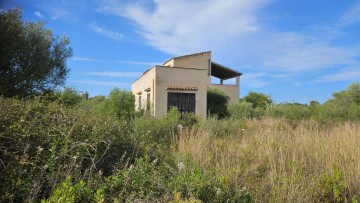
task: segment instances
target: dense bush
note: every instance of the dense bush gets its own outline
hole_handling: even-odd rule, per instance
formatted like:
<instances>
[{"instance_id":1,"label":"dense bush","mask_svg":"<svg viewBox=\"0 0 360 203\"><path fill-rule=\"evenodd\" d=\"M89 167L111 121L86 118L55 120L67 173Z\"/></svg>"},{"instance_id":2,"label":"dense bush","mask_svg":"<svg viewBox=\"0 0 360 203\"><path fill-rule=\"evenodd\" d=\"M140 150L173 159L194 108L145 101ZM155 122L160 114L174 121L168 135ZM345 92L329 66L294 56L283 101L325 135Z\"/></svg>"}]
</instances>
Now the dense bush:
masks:
<instances>
[{"instance_id":1,"label":"dense bush","mask_svg":"<svg viewBox=\"0 0 360 203\"><path fill-rule=\"evenodd\" d=\"M310 111L308 106L306 105L295 103L282 103L284 104L272 105L268 106L267 110L266 111L266 115L269 116L277 118L283 118L287 120L290 124L295 125L300 121L304 120L305 119L309 119L311 116Z\"/></svg>"},{"instance_id":2,"label":"dense bush","mask_svg":"<svg viewBox=\"0 0 360 203\"><path fill-rule=\"evenodd\" d=\"M71 176L76 180L96 181L98 173L108 174L117 167L119 157L125 154L130 157L134 148L125 124L111 117L87 110L77 109L79 110L69 109L56 103L45 102L38 98L30 101L0 98L0 154L2 166L0 170L0 181L3 185L0 189L0 201L14 201L18 202L27 201L33 202L39 198L45 197L67 176Z\"/></svg>"},{"instance_id":3,"label":"dense bush","mask_svg":"<svg viewBox=\"0 0 360 203\"><path fill-rule=\"evenodd\" d=\"M139 144L145 148L149 149L157 147L167 148L170 144L178 130L178 126L180 123L180 113L176 108L172 108L169 112L165 117L155 118L148 114L143 115L134 119L133 123L134 133L134 138Z\"/></svg>"},{"instance_id":4,"label":"dense bush","mask_svg":"<svg viewBox=\"0 0 360 203\"><path fill-rule=\"evenodd\" d=\"M264 93L249 92L248 95L243 98L243 100L252 104L253 108L261 108L265 109L269 104L272 104L272 100L270 96L268 95L262 94Z\"/></svg>"},{"instance_id":5,"label":"dense bush","mask_svg":"<svg viewBox=\"0 0 360 203\"><path fill-rule=\"evenodd\" d=\"M318 120L323 123L334 123L348 121L360 121L360 83L353 83L347 87L347 89L333 94L333 98L323 104L320 108Z\"/></svg>"},{"instance_id":6,"label":"dense bush","mask_svg":"<svg viewBox=\"0 0 360 203\"><path fill-rule=\"evenodd\" d=\"M245 127L245 122L241 119L230 119L232 118L223 119L219 120L218 118L214 117L210 117L205 120L203 120L200 124L200 129L201 129L210 136L221 137L225 137L233 135L241 135L242 131Z\"/></svg>"},{"instance_id":7,"label":"dense bush","mask_svg":"<svg viewBox=\"0 0 360 203\"><path fill-rule=\"evenodd\" d=\"M76 105L82 101L83 100L87 100L88 98L89 97L87 92L83 93L80 92L75 89L76 88L71 87L67 87L63 90L58 90L54 91L47 95L46 96L45 98L50 101L55 102L55 101L59 103L68 107L72 107Z\"/></svg>"},{"instance_id":8,"label":"dense bush","mask_svg":"<svg viewBox=\"0 0 360 203\"><path fill-rule=\"evenodd\" d=\"M264 115L265 111L265 109L261 107L258 107L254 108L252 103L240 100L239 102L234 102L229 104L228 108L229 116L234 119L256 118L260 118Z\"/></svg>"},{"instance_id":9,"label":"dense bush","mask_svg":"<svg viewBox=\"0 0 360 203\"><path fill-rule=\"evenodd\" d=\"M103 109L103 111L114 116L116 118L120 119L124 119L128 121L133 119L135 115L135 99L131 92L132 91L125 90L121 90L117 88L114 88L110 93L108 97L104 102Z\"/></svg>"},{"instance_id":10,"label":"dense bush","mask_svg":"<svg viewBox=\"0 0 360 203\"><path fill-rule=\"evenodd\" d=\"M228 114L227 110L227 106L229 99L229 97L221 90L216 88L212 88L207 90L207 108L208 116L216 116L219 118L223 118L227 116Z\"/></svg>"}]
</instances>

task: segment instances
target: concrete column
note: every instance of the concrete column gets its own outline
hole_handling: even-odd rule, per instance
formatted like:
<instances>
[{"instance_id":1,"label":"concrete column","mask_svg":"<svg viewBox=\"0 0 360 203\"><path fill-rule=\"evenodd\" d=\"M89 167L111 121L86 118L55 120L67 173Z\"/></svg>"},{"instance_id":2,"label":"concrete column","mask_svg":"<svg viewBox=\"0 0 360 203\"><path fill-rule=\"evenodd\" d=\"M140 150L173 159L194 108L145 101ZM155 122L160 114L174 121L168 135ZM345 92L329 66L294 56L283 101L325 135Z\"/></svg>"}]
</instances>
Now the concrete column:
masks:
<instances>
[{"instance_id":1,"label":"concrete column","mask_svg":"<svg viewBox=\"0 0 360 203\"><path fill-rule=\"evenodd\" d=\"M236 85L239 86L240 84L240 76L237 76L236 79Z\"/></svg>"}]
</instances>

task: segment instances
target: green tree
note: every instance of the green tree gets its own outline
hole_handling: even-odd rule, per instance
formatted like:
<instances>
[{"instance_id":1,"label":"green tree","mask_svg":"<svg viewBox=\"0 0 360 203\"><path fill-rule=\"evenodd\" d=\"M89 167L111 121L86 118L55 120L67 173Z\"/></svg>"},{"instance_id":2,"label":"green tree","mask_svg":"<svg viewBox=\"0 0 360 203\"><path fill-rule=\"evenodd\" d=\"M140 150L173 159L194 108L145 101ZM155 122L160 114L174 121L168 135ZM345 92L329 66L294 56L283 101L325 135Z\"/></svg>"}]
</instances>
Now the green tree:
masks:
<instances>
[{"instance_id":1,"label":"green tree","mask_svg":"<svg viewBox=\"0 0 360 203\"><path fill-rule=\"evenodd\" d=\"M56 101L60 103L69 107L72 106L74 106L83 100L88 100L89 98L89 96L87 92L80 92L73 87L67 87L62 91L58 90L54 91L49 95L49 99L52 101Z\"/></svg>"},{"instance_id":2,"label":"green tree","mask_svg":"<svg viewBox=\"0 0 360 203\"><path fill-rule=\"evenodd\" d=\"M72 56L72 49L69 45L69 38L54 36L51 30L44 28L45 23L40 21L36 22L24 22L22 18L22 11L19 7L6 11L0 11L0 64L0 94L6 97L21 96L25 96L44 93L49 91L60 85L64 84L67 75L69 71L66 64L66 59Z\"/></svg>"},{"instance_id":3,"label":"green tree","mask_svg":"<svg viewBox=\"0 0 360 203\"><path fill-rule=\"evenodd\" d=\"M219 119L220 118L223 118L227 116L228 115L227 106L229 99L229 98L224 92L219 89L215 88L212 88L207 91L207 111L209 115L217 115Z\"/></svg>"},{"instance_id":4,"label":"green tree","mask_svg":"<svg viewBox=\"0 0 360 203\"><path fill-rule=\"evenodd\" d=\"M135 112L135 99L131 92L132 91L125 90L121 90L118 88L114 88L110 93L104 103L104 111L105 111L119 119L131 120L134 118Z\"/></svg>"},{"instance_id":5,"label":"green tree","mask_svg":"<svg viewBox=\"0 0 360 203\"><path fill-rule=\"evenodd\" d=\"M262 94L264 93L249 92L248 95L243 98L246 102L252 103L254 109L255 108L260 107L265 109L267 105L272 104L272 101L270 96L268 95Z\"/></svg>"},{"instance_id":6,"label":"green tree","mask_svg":"<svg viewBox=\"0 0 360 203\"><path fill-rule=\"evenodd\" d=\"M320 109L320 115L322 120L326 122L327 121L337 121L356 120L360 120L360 83L356 82L349 85L346 90L341 91L333 93L333 99L329 100L322 105Z\"/></svg>"}]
</instances>

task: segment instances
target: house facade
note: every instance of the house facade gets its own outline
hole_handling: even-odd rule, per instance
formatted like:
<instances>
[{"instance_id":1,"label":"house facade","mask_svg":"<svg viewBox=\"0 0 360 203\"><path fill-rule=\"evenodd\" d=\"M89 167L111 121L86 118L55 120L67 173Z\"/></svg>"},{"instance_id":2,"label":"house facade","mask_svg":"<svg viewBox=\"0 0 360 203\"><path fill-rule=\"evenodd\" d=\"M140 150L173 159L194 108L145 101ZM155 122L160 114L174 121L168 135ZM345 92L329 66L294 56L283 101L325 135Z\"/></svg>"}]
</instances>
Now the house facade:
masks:
<instances>
[{"instance_id":1,"label":"house facade","mask_svg":"<svg viewBox=\"0 0 360 203\"><path fill-rule=\"evenodd\" d=\"M211 60L211 53L210 51L171 58L162 65L156 65L144 72L142 76L132 83L132 92L135 96L135 103L136 109L150 111L153 116L158 117L166 115L169 109L176 106L180 112L191 112L196 114L201 117L206 117L207 106L207 90L210 88L218 88L225 92L230 97L230 102L239 100L240 82L240 76L243 74L219 64ZM235 84L224 84L224 80L235 79ZM211 84L212 77L219 78L219 84Z\"/></svg>"}]
</instances>

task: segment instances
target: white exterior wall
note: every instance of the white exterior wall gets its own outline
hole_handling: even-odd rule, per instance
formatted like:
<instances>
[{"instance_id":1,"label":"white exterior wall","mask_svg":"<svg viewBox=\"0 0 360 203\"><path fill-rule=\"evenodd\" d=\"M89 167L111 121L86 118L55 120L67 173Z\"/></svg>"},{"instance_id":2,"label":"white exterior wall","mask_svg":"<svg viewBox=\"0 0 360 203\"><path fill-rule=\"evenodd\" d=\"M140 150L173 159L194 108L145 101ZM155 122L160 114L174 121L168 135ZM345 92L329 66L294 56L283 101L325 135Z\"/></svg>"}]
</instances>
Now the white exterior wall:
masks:
<instances>
[{"instance_id":1,"label":"white exterior wall","mask_svg":"<svg viewBox=\"0 0 360 203\"><path fill-rule=\"evenodd\" d=\"M195 93L195 114L201 117L206 118L207 93L207 70L199 70L187 68L160 67L156 67L156 91L155 96L156 100L155 107L155 116L163 116L167 114L167 92ZM197 87L197 91L189 91L169 90L165 88L170 86L187 87Z\"/></svg>"},{"instance_id":2,"label":"white exterior wall","mask_svg":"<svg viewBox=\"0 0 360 203\"><path fill-rule=\"evenodd\" d=\"M155 76L156 78L155 71L155 67L154 67L148 71L132 84L131 91L132 89L132 94L135 95L135 106L136 110L140 109L148 110L146 109L147 99L147 94L150 93L150 109L153 116L154 115L155 109L154 100L155 102ZM139 96L141 96L141 107L139 107ZM146 90L150 90L151 91L146 91Z\"/></svg>"},{"instance_id":3,"label":"white exterior wall","mask_svg":"<svg viewBox=\"0 0 360 203\"><path fill-rule=\"evenodd\" d=\"M203 52L205 53L194 54L196 55L191 55L175 58L174 58L172 63L168 63L174 67L193 68L196 69L203 69L208 70L209 64L209 60L211 60L211 52Z\"/></svg>"},{"instance_id":4,"label":"white exterior wall","mask_svg":"<svg viewBox=\"0 0 360 203\"><path fill-rule=\"evenodd\" d=\"M229 103L234 102L238 102L239 100L239 86L235 85L224 85L216 84L212 84L211 83L210 88L217 88L223 91L226 95L230 97L229 102Z\"/></svg>"},{"instance_id":5,"label":"white exterior wall","mask_svg":"<svg viewBox=\"0 0 360 203\"><path fill-rule=\"evenodd\" d=\"M229 102L229 103L234 102L238 102L240 97L240 91L239 93L240 87L240 76L239 76L237 77L236 78L236 85L229 85L215 84L211 84L210 83L209 88L217 88L221 90L227 95L230 97Z\"/></svg>"}]
</instances>

